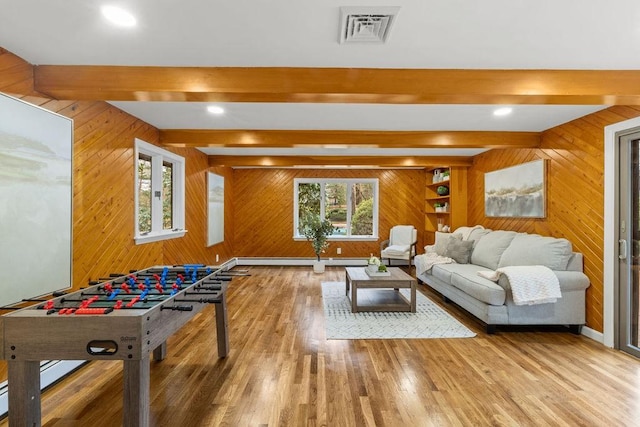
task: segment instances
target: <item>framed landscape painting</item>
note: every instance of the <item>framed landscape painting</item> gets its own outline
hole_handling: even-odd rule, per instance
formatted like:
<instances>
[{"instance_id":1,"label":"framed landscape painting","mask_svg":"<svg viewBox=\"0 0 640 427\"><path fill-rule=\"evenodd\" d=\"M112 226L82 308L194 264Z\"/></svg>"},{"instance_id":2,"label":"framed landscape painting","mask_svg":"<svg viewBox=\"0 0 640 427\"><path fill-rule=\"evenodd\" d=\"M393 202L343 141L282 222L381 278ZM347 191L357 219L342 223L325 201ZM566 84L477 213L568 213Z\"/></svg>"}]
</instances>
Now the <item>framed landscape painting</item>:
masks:
<instances>
[{"instance_id":1,"label":"framed landscape painting","mask_svg":"<svg viewBox=\"0 0 640 427\"><path fill-rule=\"evenodd\" d=\"M538 160L503 169L485 173L485 216L492 217L537 218L544 218L546 214L546 203L545 160Z\"/></svg>"},{"instance_id":2,"label":"framed landscape painting","mask_svg":"<svg viewBox=\"0 0 640 427\"><path fill-rule=\"evenodd\" d=\"M224 177L213 173L207 173L207 196L208 216L207 245L210 246L224 241Z\"/></svg>"}]
</instances>

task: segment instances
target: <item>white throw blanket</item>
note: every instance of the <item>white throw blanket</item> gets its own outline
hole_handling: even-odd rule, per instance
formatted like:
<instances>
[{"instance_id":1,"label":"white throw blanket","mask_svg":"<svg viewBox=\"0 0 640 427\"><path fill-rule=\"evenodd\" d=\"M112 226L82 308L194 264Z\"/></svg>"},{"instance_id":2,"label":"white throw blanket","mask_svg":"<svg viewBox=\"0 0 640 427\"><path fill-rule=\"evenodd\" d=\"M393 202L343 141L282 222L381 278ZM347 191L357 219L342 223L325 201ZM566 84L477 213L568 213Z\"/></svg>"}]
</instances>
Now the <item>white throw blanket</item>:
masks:
<instances>
[{"instance_id":1,"label":"white throw blanket","mask_svg":"<svg viewBox=\"0 0 640 427\"><path fill-rule=\"evenodd\" d=\"M410 249L410 245L392 245L390 246L389 246L383 250L383 254L395 255L400 256L405 255Z\"/></svg>"},{"instance_id":2,"label":"white throw blanket","mask_svg":"<svg viewBox=\"0 0 640 427\"><path fill-rule=\"evenodd\" d=\"M507 275L511 288L513 300L516 305L529 305L549 303L554 303L561 297L561 293L558 279L550 268L543 266L512 266L499 268L495 271L479 271L477 275L497 282L501 274Z\"/></svg>"},{"instance_id":3,"label":"white throw blanket","mask_svg":"<svg viewBox=\"0 0 640 427\"><path fill-rule=\"evenodd\" d=\"M434 253L428 253L417 255L414 259L416 270L416 275L418 276L430 270L434 265L439 264L443 264L454 263L453 259L448 257L440 256L433 252Z\"/></svg>"}]
</instances>

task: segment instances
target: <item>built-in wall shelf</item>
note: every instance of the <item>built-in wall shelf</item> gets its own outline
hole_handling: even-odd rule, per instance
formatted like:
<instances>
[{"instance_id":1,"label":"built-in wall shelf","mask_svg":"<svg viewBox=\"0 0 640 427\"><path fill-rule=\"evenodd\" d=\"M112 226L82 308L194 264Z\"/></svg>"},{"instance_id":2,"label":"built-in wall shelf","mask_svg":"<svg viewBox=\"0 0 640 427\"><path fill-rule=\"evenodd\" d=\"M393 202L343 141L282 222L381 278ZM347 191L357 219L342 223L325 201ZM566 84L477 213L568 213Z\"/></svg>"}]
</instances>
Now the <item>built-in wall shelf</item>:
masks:
<instances>
[{"instance_id":1,"label":"built-in wall shelf","mask_svg":"<svg viewBox=\"0 0 640 427\"><path fill-rule=\"evenodd\" d=\"M443 167L426 169L425 184L425 206L424 210L425 220L425 244L430 245L435 242L435 232L445 226L453 230L461 226L467 225L467 169L463 167ZM449 191L445 194L439 194L438 188L442 186L447 187Z\"/></svg>"}]
</instances>

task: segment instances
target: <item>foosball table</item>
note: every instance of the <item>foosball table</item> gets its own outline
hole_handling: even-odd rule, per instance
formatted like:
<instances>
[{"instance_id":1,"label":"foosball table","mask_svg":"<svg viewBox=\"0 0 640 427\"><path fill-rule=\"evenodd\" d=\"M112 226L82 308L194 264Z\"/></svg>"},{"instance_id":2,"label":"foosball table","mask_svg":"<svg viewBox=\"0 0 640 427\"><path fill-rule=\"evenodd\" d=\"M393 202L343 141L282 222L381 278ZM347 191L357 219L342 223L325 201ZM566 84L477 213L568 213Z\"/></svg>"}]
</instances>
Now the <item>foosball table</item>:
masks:
<instances>
[{"instance_id":1,"label":"foosball table","mask_svg":"<svg viewBox=\"0 0 640 427\"><path fill-rule=\"evenodd\" d=\"M166 340L199 312L208 304L215 304L218 358L226 357L229 349L226 302L226 290L233 273L201 265L153 267L125 275L113 275L79 291L59 295L46 301L34 300L38 304L0 316L0 358L8 360L9 425L14 426L41 426L40 360L123 360L123 426L149 426L150 353L156 361L164 359L166 354Z\"/></svg>"}]
</instances>

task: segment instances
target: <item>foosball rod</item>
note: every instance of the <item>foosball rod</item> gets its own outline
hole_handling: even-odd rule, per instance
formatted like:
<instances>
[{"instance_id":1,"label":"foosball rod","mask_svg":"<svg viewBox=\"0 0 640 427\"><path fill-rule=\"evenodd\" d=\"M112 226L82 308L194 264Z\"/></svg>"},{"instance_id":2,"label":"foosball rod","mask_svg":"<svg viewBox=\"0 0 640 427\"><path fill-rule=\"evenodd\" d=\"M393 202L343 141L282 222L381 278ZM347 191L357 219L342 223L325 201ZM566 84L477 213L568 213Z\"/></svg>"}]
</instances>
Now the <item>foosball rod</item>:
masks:
<instances>
[{"instance_id":1,"label":"foosball rod","mask_svg":"<svg viewBox=\"0 0 640 427\"><path fill-rule=\"evenodd\" d=\"M65 291L56 291L52 293L52 297L50 298L27 298L20 300L23 302L45 302L51 299L52 298L56 298L67 294L67 292ZM0 307L0 308L5 309L8 307Z\"/></svg>"},{"instance_id":2,"label":"foosball rod","mask_svg":"<svg viewBox=\"0 0 640 427\"><path fill-rule=\"evenodd\" d=\"M182 303L183 302L204 303L210 304L212 303L216 303L220 302L220 298L202 298L198 299L177 299L173 301Z\"/></svg>"},{"instance_id":3,"label":"foosball rod","mask_svg":"<svg viewBox=\"0 0 640 427\"><path fill-rule=\"evenodd\" d=\"M116 300L99 300L94 302L97 303L103 303L114 302L118 301L129 302L137 298L134 296L130 298L123 298ZM146 299L138 299L138 301L147 303L158 302L162 302L167 300L165 299L150 299L144 298ZM62 298L59 302L63 303L68 302L81 302L88 301L85 299L68 299Z\"/></svg>"}]
</instances>

